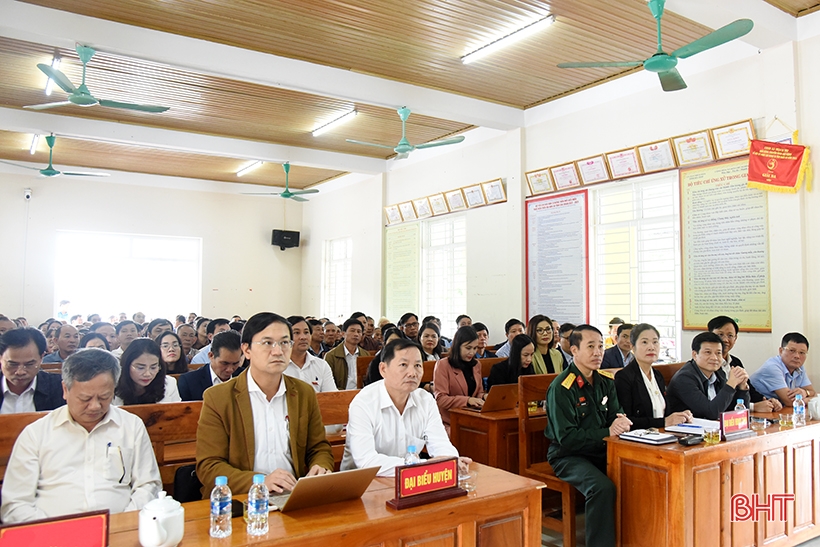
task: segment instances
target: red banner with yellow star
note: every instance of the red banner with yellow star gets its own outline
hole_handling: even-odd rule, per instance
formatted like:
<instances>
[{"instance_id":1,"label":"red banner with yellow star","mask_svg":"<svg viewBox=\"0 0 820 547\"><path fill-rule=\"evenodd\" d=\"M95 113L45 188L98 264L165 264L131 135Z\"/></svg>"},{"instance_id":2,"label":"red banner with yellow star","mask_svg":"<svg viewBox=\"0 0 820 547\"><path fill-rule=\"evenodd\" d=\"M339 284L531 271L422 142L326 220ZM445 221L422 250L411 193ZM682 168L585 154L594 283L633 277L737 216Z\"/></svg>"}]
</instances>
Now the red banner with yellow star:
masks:
<instances>
[{"instance_id":1,"label":"red banner with yellow star","mask_svg":"<svg viewBox=\"0 0 820 547\"><path fill-rule=\"evenodd\" d=\"M797 193L805 177L808 164L809 151L807 146L756 140L751 140L748 173L748 186L764 190L787 193Z\"/></svg>"}]
</instances>

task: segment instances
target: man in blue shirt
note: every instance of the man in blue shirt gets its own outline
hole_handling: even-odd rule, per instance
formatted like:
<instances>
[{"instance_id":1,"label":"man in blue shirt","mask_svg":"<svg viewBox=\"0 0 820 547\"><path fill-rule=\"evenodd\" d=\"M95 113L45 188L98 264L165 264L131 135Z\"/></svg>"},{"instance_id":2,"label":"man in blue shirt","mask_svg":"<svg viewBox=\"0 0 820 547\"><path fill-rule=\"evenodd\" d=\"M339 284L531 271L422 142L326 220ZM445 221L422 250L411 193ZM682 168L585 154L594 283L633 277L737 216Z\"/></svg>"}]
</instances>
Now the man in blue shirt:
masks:
<instances>
[{"instance_id":1,"label":"man in blue shirt","mask_svg":"<svg viewBox=\"0 0 820 547\"><path fill-rule=\"evenodd\" d=\"M766 397L777 397L784 406L792 406L796 395L801 394L804 400L816 394L803 366L807 357L809 343L805 336L796 332L786 333L782 340L778 353L780 354L767 360L750 378L752 384L756 390Z\"/></svg>"}]
</instances>

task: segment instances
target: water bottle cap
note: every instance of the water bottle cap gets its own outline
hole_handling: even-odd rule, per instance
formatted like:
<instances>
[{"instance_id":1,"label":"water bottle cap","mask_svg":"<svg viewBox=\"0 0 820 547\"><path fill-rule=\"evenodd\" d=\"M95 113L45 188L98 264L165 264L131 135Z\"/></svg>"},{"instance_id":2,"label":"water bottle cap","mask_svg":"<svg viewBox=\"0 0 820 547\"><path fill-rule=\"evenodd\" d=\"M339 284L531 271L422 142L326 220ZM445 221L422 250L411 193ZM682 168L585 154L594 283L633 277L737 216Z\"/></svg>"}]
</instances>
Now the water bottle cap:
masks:
<instances>
[{"instance_id":1,"label":"water bottle cap","mask_svg":"<svg viewBox=\"0 0 820 547\"><path fill-rule=\"evenodd\" d=\"M744 400L742 399L737 399L737 404L744 404Z\"/></svg>"},{"instance_id":2,"label":"water bottle cap","mask_svg":"<svg viewBox=\"0 0 820 547\"><path fill-rule=\"evenodd\" d=\"M802 396L801 394L797 394L795 397L796 400L802 400Z\"/></svg>"},{"instance_id":3,"label":"water bottle cap","mask_svg":"<svg viewBox=\"0 0 820 547\"><path fill-rule=\"evenodd\" d=\"M225 476L217 476L215 480L215 484L216 486L220 486L227 485L227 477Z\"/></svg>"},{"instance_id":4,"label":"water bottle cap","mask_svg":"<svg viewBox=\"0 0 820 547\"><path fill-rule=\"evenodd\" d=\"M414 445L410 445L407 450L411 453L415 453L416 451L416 446Z\"/></svg>"},{"instance_id":5,"label":"water bottle cap","mask_svg":"<svg viewBox=\"0 0 820 547\"><path fill-rule=\"evenodd\" d=\"M253 484L262 484L264 483L265 475L263 474L255 474L253 477Z\"/></svg>"}]
</instances>

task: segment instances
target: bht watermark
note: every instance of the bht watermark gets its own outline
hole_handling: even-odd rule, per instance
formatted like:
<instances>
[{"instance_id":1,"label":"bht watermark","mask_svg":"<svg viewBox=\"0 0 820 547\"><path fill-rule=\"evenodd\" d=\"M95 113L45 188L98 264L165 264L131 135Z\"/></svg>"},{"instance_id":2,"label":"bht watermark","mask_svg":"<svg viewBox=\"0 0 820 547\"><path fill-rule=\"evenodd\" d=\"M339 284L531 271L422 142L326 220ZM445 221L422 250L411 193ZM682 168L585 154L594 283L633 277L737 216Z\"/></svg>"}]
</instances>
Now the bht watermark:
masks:
<instances>
[{"instance_id":1,"label":"bht watermark","mask_svg":"<svg viewBox=\"0 0 820 547\"><path fill-rule=\"evenodd\" d=\"M782 522L787 520L787 507L786 502L793 502L795 498L794 494L768 494L765 499L758 495L734 494L731 499L731 522L754 521L759 521L763 513L767 521L773 521L778 520Z\"/></svg>"}]
</instances>

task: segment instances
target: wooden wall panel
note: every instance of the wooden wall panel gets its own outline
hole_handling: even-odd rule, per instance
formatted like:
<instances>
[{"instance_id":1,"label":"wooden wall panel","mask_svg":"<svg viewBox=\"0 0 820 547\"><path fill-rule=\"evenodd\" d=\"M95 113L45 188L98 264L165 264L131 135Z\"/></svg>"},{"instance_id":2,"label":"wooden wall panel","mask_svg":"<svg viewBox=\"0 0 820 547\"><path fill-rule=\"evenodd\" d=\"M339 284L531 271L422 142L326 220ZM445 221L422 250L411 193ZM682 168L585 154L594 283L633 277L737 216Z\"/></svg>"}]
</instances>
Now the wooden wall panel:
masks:
<instances>
[{"instance_id":1,"label":"wooden wall panel","mask_svg":"<svg viewBox=\"0 0 820 547\"><path fill-rule=\"evenodd\" d=\"M522 513L493 520L486 521L478 525L478 536L477 547L523 547L525 544L525 520Z\"/></svg>"},{"instance_id":2,"label":"wooden wall panel","mask_svg":"<svg viewBox=\"0 0 820 547\"><path fill-rule=\"evenodd\" d=\"M793 507L793 516L792 523L795 532L807 527L818 524L815 517L817 510L815 497L818 488L816 472L814 470L816 454L816 446L815 441L809 441L802 443L792 446L793 470L793 492L795 496Z\"/></svg>"},{"instance_id":3,"label":"wooden wall panel","mask_svg":"<svg viewBox=\"0 0 820 547\"><path fill-rule=\"evenodd\" d=\"M763 453L763 486L765 495L785 493L789 491L787 487L788 454L785 448L778 448L767 451ZM760 543L768 543L778 538L785 537L786 531L786 522L773 521L766 521L763 525L763 536L760 540Z\"/></svg>"},{"instance_id":4,"label":"wooden wall panel","mask_svg":"<svg viewBox=\"0 0 820 547\"><path fill-rule=\"evenodd\" d=\"M671 482L669 469L662 467L655 467L636 462L623 462L620 467L621 481L621 488L619 494L619 504L634 506L641 505L650 507L669 515L672 509L669 505ZM641 542L634 547L644 546L649 547L669 544L670 527L668 519L647 519L645 515L640 512L623 513L621 521L622 537L639 537Z\"/></svg>"},{"instance_id":5,"label":"wooden wall panel","mask_svg":"<svg viewBox=\"0 0 820 547\"><path fill-rule=\"evenodd\" d=\"M730 460L729 465L730 483L729 499L736 494L753 495L755 490L756 466L754 455L747 455L740 458ZM731 532L731 547L753 547L756 543L756 523L752 520L741 522L731 522L731 515L724 504L722 508L724 524Z\"/></svg>"},{"instance_id":6,"label":"wooden wall panel","mask_svg":"<svg viewBox=\"0 0 820 547\"><path fill-rule=\"evenodd\" d=\"M721 505L722 473L721 467L718 462L693 469L694 478L693 482L694 498L699 501L694 508L694 547L714 547L721 542Z\"/></svg>"}]
</instances>

